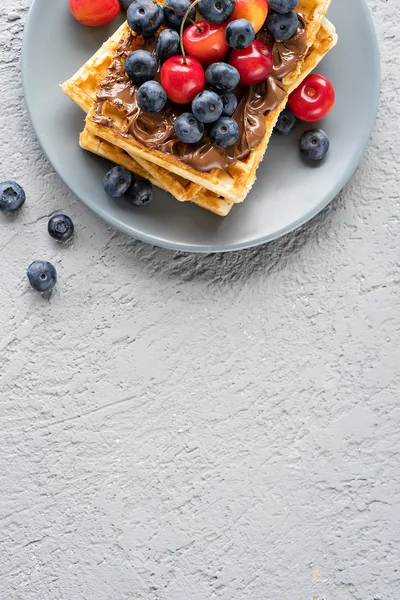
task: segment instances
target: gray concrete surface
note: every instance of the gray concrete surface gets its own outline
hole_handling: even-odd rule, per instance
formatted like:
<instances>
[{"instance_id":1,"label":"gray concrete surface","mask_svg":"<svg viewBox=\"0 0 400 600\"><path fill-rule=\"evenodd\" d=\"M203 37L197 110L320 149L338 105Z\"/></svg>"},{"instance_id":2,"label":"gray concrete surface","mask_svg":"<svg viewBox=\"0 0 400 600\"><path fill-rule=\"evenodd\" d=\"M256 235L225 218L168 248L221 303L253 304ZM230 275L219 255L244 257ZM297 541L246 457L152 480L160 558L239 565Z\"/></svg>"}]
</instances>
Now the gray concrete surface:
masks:
<instances>
[{"instance_id":1,"label":"gray concrete surface","mask_svg":"<svg viewBox=\"0 0 400 600\"><path fill-rule=\"evenodd\" d=\"M0 600L396 600L400 599L399 332L399 200L400 32L397 0L368 0L380 39L383 69L382 100L375 132L359 171L331 207L301 231L269 246L238 254L202 257L176 254L137 243L105 225L76 200L56 176L38 147L24 108L18 61L29 0L0 0L0 179L13 177L23 183L29 200L18 220L0 221L1 290L0 295L0 491ZM59 270L60 284L49 303L28 290L24 269L34 258L51 258ZM70 213L78 227L72 248L58 248L46 234L46 216L58 208Z\"/></svg>"}]
</instances>

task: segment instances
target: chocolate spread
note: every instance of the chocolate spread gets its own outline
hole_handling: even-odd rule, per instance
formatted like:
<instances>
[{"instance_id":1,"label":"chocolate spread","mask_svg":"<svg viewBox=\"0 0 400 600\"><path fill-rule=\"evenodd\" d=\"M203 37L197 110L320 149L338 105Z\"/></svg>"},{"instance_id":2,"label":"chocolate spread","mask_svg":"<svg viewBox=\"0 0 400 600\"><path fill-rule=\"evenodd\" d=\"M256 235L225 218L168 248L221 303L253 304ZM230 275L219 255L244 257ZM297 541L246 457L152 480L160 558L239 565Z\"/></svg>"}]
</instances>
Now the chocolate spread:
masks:
<instances>
[{"instance_id":1,"label":"chocolate spread","mask_svg":"<svg viewBox=\"0 0 400 600\"><path fill-rule=\"evenodd\" d=\"M190 111L190 107L168 102L160 113L144 113L137 104L137 87L124 72L124 63L127 55L134 49L140 47L151 52L155 51L156 38L142 39L138 47L138 39L131 34L120 42L117 52L117 56L111 65L97 95L96 108L93 120L102 126L113 127L113 121L102 114L103 102L111 103L122 118L122 133L133 137L149 148L156 148L162 152L171 154L200 171L209 171L214 168L224 169L247 157L250 150L259 144L265 133L265 115L276 107L286 97L286 91L282 83L284 77L295 70L298 62L306 53L306 36L304 19L299 15L299 26L294 36L286 42L273 40L264 29L255 36L270 47L273 55L273 69L271 75L262 83L252 86L245 86L237 88L238 105L233 117L238 122L240 134L238 141L230 147L222 148L213 145L205 134L198 144L186 144L180 141L175 134L173 125L175 118L184 112Z\"/></svg>"}]
</instances>

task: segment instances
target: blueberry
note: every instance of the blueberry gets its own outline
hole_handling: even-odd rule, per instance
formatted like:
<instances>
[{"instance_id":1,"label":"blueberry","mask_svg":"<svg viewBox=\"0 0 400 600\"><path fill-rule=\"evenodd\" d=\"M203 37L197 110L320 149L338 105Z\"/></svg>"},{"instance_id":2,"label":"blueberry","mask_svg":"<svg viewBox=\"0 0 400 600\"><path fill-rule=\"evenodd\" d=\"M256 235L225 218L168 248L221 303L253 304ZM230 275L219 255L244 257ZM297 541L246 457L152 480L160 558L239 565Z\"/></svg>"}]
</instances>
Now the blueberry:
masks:
<instances>
[{"instance_id":1,"label":"blueberry","mask_svg":"<svg viewBox=\"0 0 400 600\"><path fill-rule=\"evenodd\" d=\"M281 14L284 14L289 12L296 8L297 5L299 0L269 0L269 9Z\"/></svg>"},{"instance_id":2,"label":"blueberry","mask_svg":"<svg viewBox=\"0 0 400 600\"><path fill-rule=\"evenodd\" d=\"M163 7L165 19L168 25L171 27L178 29L180 28L183 18L186 12L191 5L191 0L166 0ZM185 27L190 26L190 20L194 21L196 17L196 10L194 6L193 8L189 13L188 18L185 23Z\"/></svg>"},{"instance_id":3,"label":"blueberry","mask_svg":"<svg viewBox=\"0 0 400 600\"><path fill-rule=\"evenodd\" d=\"M27 269L27 275L29 282L33 289L39 292L47 292L53 289L57 281L57 273L55 268L50 262L38 260L33 262Z\"/></svg>"},{"instance_id":4,"label":"blueberry","mask_svg":"<svg viewBox=\"0 0 400 600\"><path fill-rule=\"evenodd\" d=\"M288 109L284 109L280 114L278 120L274 129L274 133L282 135L289 135L294 129L296 125L297 121L296 117Z\"/></svg>"},{"instance_id":5,"label":"blueberry","mask_svg":"<svg viewBox=\"0 0 400 600\"><path fill-rule=\"evenodd\" d=\"M222 114L223 108L223 103L221 98L214 92L208 90L204 90L195 97L191 105L193 114L197 120L203 123L211 123L217 121Z\"/></svg>"},{"instance_id":6,"label":"blueberry","mask_svg":"<svg viewBox=\"0 0 400 600\"><path fill-rule=\"evenodd\" d=\"M103 185L105 190L110 196L115 197L120 197L126 192L129 187L131 183L131 174L128 170L123 167L119 166L113 166L106 174L103 180Z\"/></svg>"},{"instance_id":7,"label":"blueberry","mask_svg":"<svg viewBox=\"0 0 400 600\"><path fill-rule=\"evenodd\" d=\"M179 34L175 30L169 29L164 29L160 34L157 40L156 47L156 53L160 61L163 62L171 57L179 54L179 50L180 38Z\"/></svg>"},{"instance_id":8,"label":"blueberry","mask_svg":"<svg viewBox=\"0 0 400 600\"><path fill-rule=\"evenodd\" d=\"M199 142L204 134L204 125L198 121L196 119L192 113L184 113L175 120L174 125L175 132L177 136L182 142L190 144Z\"/></svg>"},{"instance_id":9,"label":"blueberry","mask_svg":"<svg viewBox=\"0 0 400 600\"><path fill-rule=\"evenodd\" d=\"M254 29L252 25L248 20L244 19L236 19L228 24L226 28L225 34L227 43L234 49L245 49L254 41L255 37L255 33Z\"/></svg>"},{"instance_id":10,"label":"blueberry","mask_svg":"<svg viewBox=\"0 0 400 600\"><path fill-rule=\"evenodd\" d=\"M235 8L235 0L200 0L199 5L199 9L201 14L204 19L211 23L216 24L221 24L227 21L232 15Z\"/></svg>"},{"instance_id":11,"label":"blueberry","mask_svg":"<svg viewBox=\"0 0 400 600\"><path fill-rule=\"evenodd\" d=\"M226 92L231 91L238 85L240 78L239 72L235 67L223 62L216 62L207 67L205 74L206 80L208 85L218 92Z\"/></svg>"},{"instance_id":12,"label":"blueberry","mask_svg":"<svg viewBox=\"0 0 400 600\"><path fill-rule=\"evenodd\" d=\"M48 223L48 232L50 236L59 241L63 242L69 240L73 236L74 230L74 225L70 217L66 215L62 214L58 214L51 217Z\"/></svg>"},{"instance_id":13,"label":"blueberry","mask_svg":"<svg viewBox=\"0 0 400 600\"><path fill-rule=\"evenodd\" d=\"M155 81L147 81L140 86L137 95L137 101L140 108L145 112L149 112L158 113L163 109L167 101L167 95L161 84Z\"/></svg>"},{"instance_id":14,"label":"blueberry","mask_svg":"<svg viewBox=\"0 0 400 600\"><path fill-rule=\"evenodd\" d=\"M132 52L127 56L125 64L125 71L132 81L137 84L141 84L149 80L154 79L158 69L158 64L156 59L150 52L143 50L137 50Z\"/></svg>"},{"instance_id":15,"label":"blueberry","mask_svg":"<svg viewBox=\"0 0 400 600\"><path fill-rule=\"evenodd\" d=\"M137 206L143 206L151 202L153 197L153 187L150 181L141 177L133 175L132 178L132 182L125 196L125 197L132 205Z\"/></svg>"},{"instance_id":16,"label":"blueberry","mask_svg":"<svg viewBox=\"0 0 400 600\"><path fill-rule=\"evenodd\" d=\"M127 14L127 19L129 27L136 33L139 35L150 36L156 32L164 21L164 14L162 8L158 5L152 2L152 0L133 0L128 9Z\"/></svg>"},{"instance_id":17,"label":"blueberry","mask_svg":"<svg viewBox=\"0 0 400 600\"><path fill-rule=\"evenodd\" d=\"M121 7L123 10L127 10L132 2L134 1L132 0L119 0L121 5Z\"/></svg>"},{"instance_id":18,"label":"blueberry","mask_svg":"<svg viewBox=\"0 0 400 600\"><path fill-rule=\"evenodd\" d=\"M325 132L319 129L312 129L305 132L300 139L300 151L303 156L312 161L319 161L324 158L329 149L329 139Z\"/></svg>"},{"instance_id":19,"label":"blueberry","mask_svg":"<svg viewBox=\"0 0 400 600\"><path fill-rule=\"evenodd\" d=\"M225 116L220 118L217 122L213 124L209 131L209 136L212 142L216 145L222 147L227 147L235 144L238 139L239 135L239 128L237 123L234 119Z\"/></svg>"},{"instance_id":20,"label":"blueberry","mask_svg":"<svg viewBox=\"0 0 400 600\"><path fill-rule=\"evenodd\" d=\"M11 181L7 181L5 182L0 182L0 211L7 213L12 213L16 211L24 204L25 200L25 193L23 189L20 185L15 182Z\"/></svg>"},{"instance_id":21,"label":"blueberry","mask_svg":"<svg viewBox=\"0 0 400 600\"><path fill-rule=\"evenodd\" d=\"M225 116L232 116L236 110L238 102L236 97L234 93L232 92L227 92L220 95L223 104L223 108L222 115Z\"/></svg>"},{"instance_id":22,"label":"blueberry","mask_svg":"<svg viewBox=\"0 0 400 600\"><path fill-rule=\"evenodd\" d=\"M270 10L267 17L266 24L266 28L269 34L274 38L278 40L288 40L295 34L298 27L298 17L295 11L284 14L280 14L271 10Z\"/></svg>"}]
</instances>

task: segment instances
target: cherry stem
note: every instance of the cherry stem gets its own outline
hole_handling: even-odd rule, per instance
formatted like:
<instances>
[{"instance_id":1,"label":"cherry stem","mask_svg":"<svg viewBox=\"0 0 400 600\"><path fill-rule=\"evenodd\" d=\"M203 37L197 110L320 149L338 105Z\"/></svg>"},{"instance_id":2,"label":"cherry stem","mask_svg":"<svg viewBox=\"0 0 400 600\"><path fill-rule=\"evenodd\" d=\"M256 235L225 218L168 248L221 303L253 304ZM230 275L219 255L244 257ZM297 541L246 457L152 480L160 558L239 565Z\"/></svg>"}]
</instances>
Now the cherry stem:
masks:
<instances>
[{"instance_id":1,"label":"cherry stem","mask_svg":"<svg viewBox=\"0 0 400 600\"><path fill-rule=\"evenodd\" d=\"M189 15L191 11L200 1L201 0L195 0L188 8L186 12L183 17L180 29L180 40L181 50L183 58L183 63L187 65L186 55L183 42L183 35L184 27L186 20L188 20ZM201 28L196 25L198 24L195 25L198 27L198 31L201 31Z\"/></svg>"},{"instance_id":2,"label":"cherry stem","mask_svg":"<svg viewBox=\"0 0 400 600\"><path fill-rule=\"evenodd\" d=\"M185 13L173 7L169 6L168 5L168 10L172 10L174 12L183 16L185 16ZM192 23L192 25L196 26L197 30L200 32L202 32L202 30L195 21L189 18L187 18L188 21ZM164 6L163 4L159 4L159 6L163 7Z\"/></svg>"}]
</instances>

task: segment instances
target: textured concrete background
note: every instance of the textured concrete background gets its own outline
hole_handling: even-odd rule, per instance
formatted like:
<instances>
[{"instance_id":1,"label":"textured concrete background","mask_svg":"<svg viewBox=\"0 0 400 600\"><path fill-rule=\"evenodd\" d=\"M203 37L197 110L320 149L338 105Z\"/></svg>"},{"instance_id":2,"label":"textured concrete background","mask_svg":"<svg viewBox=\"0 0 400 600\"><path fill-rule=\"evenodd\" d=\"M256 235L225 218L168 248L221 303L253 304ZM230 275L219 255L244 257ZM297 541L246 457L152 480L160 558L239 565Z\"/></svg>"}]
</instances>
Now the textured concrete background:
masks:
<instances>
[{"instance_id":1,"label":"textured concrete background","mask_svg":"<svg viewBox=\"0 0 400 600\"><path fill-rule=\"evenodd\" d=\"M398 0L368 0L380 40L383 68L382 99L376 129L359 171L331 207L301 231L267 247L225 256L194 256L176 254L137 243L106 226L73 197L56 176L38 147L24 108L19 69L21 38L30 0L0 0L0 179L15 178L25 186L29 202L17 220L0 220L1 279L0 322L1 455L0 460L0 600L50 600L396 600L400 599L399 332L399 197L400 35ZM59 287L49 303L27 289L25 268L34 258L52 259L59 271ZM73 248L59 248L46 234L47 216L58 208L70 213L78 228Z\"/></svg>"}]
</instances>

